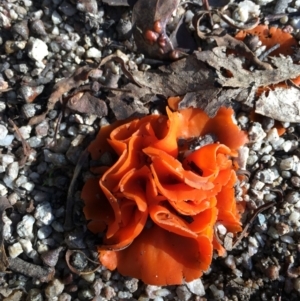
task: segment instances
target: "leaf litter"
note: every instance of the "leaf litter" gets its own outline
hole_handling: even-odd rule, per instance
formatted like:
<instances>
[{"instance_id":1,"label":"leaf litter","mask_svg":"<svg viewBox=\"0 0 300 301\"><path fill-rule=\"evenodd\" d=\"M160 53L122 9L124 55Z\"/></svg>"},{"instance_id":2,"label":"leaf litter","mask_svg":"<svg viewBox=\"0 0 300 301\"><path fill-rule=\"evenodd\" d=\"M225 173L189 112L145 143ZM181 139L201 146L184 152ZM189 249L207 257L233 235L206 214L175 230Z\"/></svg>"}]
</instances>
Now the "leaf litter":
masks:
<instances>
[{"instance_id":1,"label":"leaf litter","mask_svg":"<svg viewBox=\"0 0 300 301\"><path fill-rule=\"evenodd\" d=\"M209 116L213 116L221 106L231 106L233 100L242 102L247 105L254 108L256 113L284 122L299 122L300 105L298 104L300 90L295 87L283 88L279 87L262 93L258 98L255 93L259 87L265 87L290 80L300 75L300 66L289 57L282 56L269 58L268 62L261 61L245 44L223 31L216 30L201 36L198 30L198 37L204 39L214 39L217 46L211 49L202 51L197 50L192 54L184 55L181 59L170 62L165 62L173 57L169 55L180 45L172 43L173 39L166 36L166 24L170 17L170 12L177 8L177 1L171 9L158 13L156 12L164 6L162 1L150 1L154 12L144 25L140 25L142 19L138 12L139 8L135 6L136 30L135 39L138 50L145 53L151 57L162 59L160 67L142 71L130 67L125 54L119 52L109 57L104 58L97 68L88 66L80 67L68 78L63 79L56 84L47 104L47 108L44 113L31 119L29 124L39 124L58 102L62 102L72 110L88 114L94 114L100 117L106 116L110 113L109 108L117 119L125 119L129 117L148 114L150 106L154 100L165 100L172 96L183 96L177 108L182 109L190 106L203 109ZM2 233L3 223L1 218L0 227L0 270L5 271L7 267L17 272L48 282L54 276L54 269L42 267L28 263L20 259L7 258L4 250ZM98 79L107 63L112 60L120 65L124 84L120 85L119 89L101 84ZM160 24L163 28L159 34L163 36L164 46L154 43L149 49L149 44L142 35L148 28L153 29L156 20L159 15ZM131 1L124 1L102 1L110 5L130 5ZM105 91L107 95L102 98L102 94L97 91L93 91L90 81L99 83L100 92ZM250 71L244 68L245 59L249 60L257 69ZM258 213L270 206L268 202L265 207L258 208L249 223L250 225ZM1 215L10 206L5 206L5 200L1 199ZM23 144L26 161L30 148ZM228 54L228 49L235 50L236 54ZM9 87L4 86L2 93ZM79 91L84 86L87 90ZM75 179L81 167L79 166Z\"/></svg>"},{"instance_id":2,"label":"leaf litter","mask_svg":"<svg viewBox=\"0 0 300 301\"><path fill-rule=\"evenodd\" d=\"M271 69L249 71L243 67L243 60L239 57L226 53L228 47L220 46L211 50L197 51L193 54L169 64L145 71L134 70L130 71L125 66L126 73L122 75L127 79L127 83L118 89L114 89L107 86L101 89L110 90L105 100L98 98L90 92L79 92L68 99L67 106L73 110L88 114L94 114L100 117L108 115L107 103L117 119L124 119L134 116L139 116L150 113L148 106L154 95L159 96L163 99L173 96L184 96L179 108L191 106L203 109L211 116L215 114L219 107L230 103L230 99L242 102L251 107L256 107L258 113L283 121L290 121L290 113L278 115L278 106L282 103L286 103L284 91L290 96L288 100L290 108L295 108L293 115L297 114L297 103L299 92L295 89L278 89L273 92L269 91L267 95L263 94L255 104L256 91L260 87L267 87L271 85L287 81L300 75L300 65L294 64L290 57L270 57L270 63ZM39 123L50 110L54 108L55 103L61 100L64 94L79 86L85 82L93 72L99 72L97 68L81 67L70 78L62 80L55 85L55 89L49 99L46 112L31 119L30 124ZM219 43L228 44L226 35L224 40L219 36ZM119 61L124 67L126 63L119 58ZM116 55L110 59L116 61ZM277 104L273 103L276 97ZM229 71L232 76L227 76ZM298 120L295 116L292 120Z\"/></svg>"},{"instance_id":3,"label":"leaf litter","mask_svg":"<svg viewBox=\"0 0 300 301\"><path fill-rule=\"evenodd\" d=\"M125 119L129 117L147 115L153 102L160 100L164 101L169 97L181 95L182 99L179 105L179 110L190 106L203 109L210 117L214 116L219 107L232 105L232 101L237 101L255 109L257 113L283 121L297 121L298 104L297 106L298 94L296 88L290 89L277 88L273 91L266 91L257 97L258 89L290 80L300 75L300 65L294 63L290 56L267 57L267 61L262 61L255 54L240 38L235 38L222 29L215 29L208 33L202 33L199 28L204 16L210 11L201 11L194 17L193 24L197 34L198 42L213 39L216 45L206 50L197 49L191 54L180 52L179 56L172 56L180 47L178 40L168 37L166 26L173 12L179 6L179 1L138 0L133 8L133 34L137 49L148 57L161 59L159 67L140 72L134 62L129 62L127 55L119 51L103 59L97 68L86 66L78 68L73 75L60 81L54 86L54 90L49 99L46 111L42 114L31 119L29 123L34 124L41 122L49 111L53 109L57 102L62 102L70 109L81 113L97 115L99 117L107 116L111 110L117 120ZM111 81L109 80L104 84L98 81L102 74L106 74L111 62L118 64L122 72ZM282 114L277 113L281 104L287 104L284 109L288 112ZM177 27L171 37L179 36L180 31ZM116 1L113 5L128 5L123 1ZM222 10L213 9L218 15L223 14ZM245 63L254 67L245 69ZM286 92L289 96L288 104L285 98ZM181 18L178 25L185 25ZM252 28L250 32L256 32Z\"/></svg>"}]
</instances>

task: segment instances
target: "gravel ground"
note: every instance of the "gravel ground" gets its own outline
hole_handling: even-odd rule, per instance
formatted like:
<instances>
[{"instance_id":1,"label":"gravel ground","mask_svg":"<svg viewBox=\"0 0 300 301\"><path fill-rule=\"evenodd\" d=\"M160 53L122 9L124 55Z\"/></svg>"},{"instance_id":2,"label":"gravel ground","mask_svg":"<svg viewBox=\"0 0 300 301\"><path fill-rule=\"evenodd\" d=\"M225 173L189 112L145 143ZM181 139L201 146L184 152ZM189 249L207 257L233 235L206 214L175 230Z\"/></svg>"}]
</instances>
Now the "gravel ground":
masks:
<instances>
[{"instance_id":1,"label":"gravel ground","mask_svg":"<svg viewBox=\"0 0 300 301\"><path fill-rule=\"evenodd\" d=\"M88 142L94 137L101 125L111 121L110 115L106 118L81 114L65 109L57 134L56 127L62 107L58 104L40 124L29 126L28 119L43 112L54 85L58 80L69 76L79 65L96 64L119 48L142 68L148 68L140 54L134 53L133 42L129 31L131 27L129 7L111 7L99 1L35 0L1 0L0 5L0 86L2 90L10 89L0 94L0 196L6 196L10 206L3 215L3 237L10 267L5 272L0 262L0 300L57 300L61 301L74 300L178 300L182 301L197 300L300 300L300 245L298 241L300 234L300 154L298 149L300 130L300 124L283 123L286 133L280 138L274 128L274 120L265 117L259 122L250 122L248 110L239 111L237 119L242 128L248 130L251 143L244 150L250 175L248 195L244 196L250 211L276 198L278 204L259 214L246 238L224 258L215 258L210 269L202 278L180 286L159 287L146 285L135 279L126 278L88 261L87 257L96 260L97 256L95 246L99 238L87 231L80 198L80 191L86 178L90 176L86 163L79 176L72 196L75 202L74 215L76 228L70 230L64 220L71 215L65 208L68 189L77 163ZM258 6L254 8L257 14L296 12L300 6L300 1L278 1L256 0ZM283 17L278 25L287 29L299 38L300 17ZM249 7L248 3L245 9L237 10L235 16L242 18ZM81 275L70 271L68 261L76 271L93 271ZM80 252L66 252L71 249L83 249L87 256ZM183 6L189 15L193 13L188 6ZM53 143L55 136L58 142Z\"/></svg>"}]
</instances>

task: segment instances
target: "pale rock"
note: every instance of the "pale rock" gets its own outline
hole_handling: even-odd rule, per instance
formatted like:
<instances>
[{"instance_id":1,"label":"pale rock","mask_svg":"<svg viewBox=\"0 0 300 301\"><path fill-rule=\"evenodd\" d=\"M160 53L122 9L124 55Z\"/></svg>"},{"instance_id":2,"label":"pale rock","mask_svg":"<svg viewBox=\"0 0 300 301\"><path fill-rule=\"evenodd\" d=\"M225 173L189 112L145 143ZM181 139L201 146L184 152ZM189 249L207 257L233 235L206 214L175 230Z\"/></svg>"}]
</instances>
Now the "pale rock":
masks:
<instances>
[{"instance_id":1,"label":"pale rock","mask_svg":"<svg viewBox=\"0 0 300 301\"><path fill-rule=\"evenodd\" d=\"M60 280L56 279L55 279L49 283L45 290L45 294L48 299L49 300L50 300L58 296L62 293L64 289L64 285Z\"/></svg>"},{"instance_id":2,"label":"pale rock","mask_svg":"<svg viewBox=\"0 0 300 301\"><path fill-rule=\"evenodd\" d=\"M295 167L296 161L297 161L294 155L293 157L289 157L285 159L283 159L280 163L280 169L283 170L293 170Z\"/></svg>"},{"instance_id":3,"label":"pale rock","mask_svg":"<svg viewBox=\"0 0 300 301\"><path fill-rule=\"evenodd\" d=\"M250 128L248 132L248 134L250 142L257 142L263 140L266 136L267 135L263 129L261 124L257 122L254 122Z\"/></svg>"},{"instance_id":4,"label":"pale rock","mask_svg":"<svg viewBox=\"0 0 300 301\"><path fill-rule=\"evenodd\" d=\"M7 175L11 178L9 179L15 180L17 178L19 171L19 163L16 161L12 163L8 166L7 171Z\"/></svg>"},{"instance_id":5,"label":"pale rock","mask_svg":"<svg viewBox=\"0 0 300 301\"><path fill-rule=\"evenodd\" d=\"M259 5L262 6L266 5L274 1L275 0L258 0L254 1Z\"/></svg>"},{"instance_id":6,"label":"pale rock","mask_svg":"<svg viewBox=\"0 0 300 301\"><path fill-rule=\"evenodd\" d=\"M6 214L3 214L2 218L4 226L3 224L3 231L2 229L3 237L6 241L7 240L11 237L12 231L11 227L12 223L12 221L8 218Z\"/></svg>"},{"instance_id":7,"label":"pale rock","mask_svg":"<svg viewBox=\"0 0 300 301\"><path fill-rule=\"evenodd\" d=\"M8 251L11 258L15 258L19 256L23 251L21 244L18 242L14 243L13 245L9 246L8 247Z\"/></svg>"},{"instance_id":8,"label":"pale rock","mask_svg":"<svg viewBox=\"0 0 300 301\"><path fill-rule=\"evenodd\" d=\"M49 53L47 44L43 41L37 38L30 38L29 42L28 43L28 57L37 62L41 62Z\"/></svg>"},{"instance_id":9,"label":"pale rock","mask_svg":"<svg viewBox=\"0 0 300 301\"><path fill-rule=\"evenodd\" d=\"M20 239L19 241L22 247L23 251L27 254L29 254L33 249L33 247L31 241L28 239Z\"/></svg>"},{"instance_id":10,"label":"pale rock","mask_svg":"<svg viewBox=\"0 0 300 301\"><path fill-rule=\"evenodd\" d=\"M7 188L3 185L0 183L0 196L5 196L8 192Z\"/></svg>"},{"instance_id":11,"label":"pale rock","mask_svg":"<svg viewBox=\"0 0 300 301\"><path fill-rule=\"evenodd\" d=\"M28 140L26 139L30 138L30 134L32 129L33 128L29 125L25 126L23 126L19 128L19 131L22 136L23 139ZM18 141L22 141L18 134L15 131L15 136Z\"/></svg>"},{"instance_id":12,"label":"pale rock","mask_svg":"<svg viewBox=\"0 0 300 301\"><path fill-rule=\"evenodd\" d=\"M250 19L257 17L260 15L260 7L251 1L247 0L246 0L239 3L237 9L234 11L233 16L234 19L240 22L246 22Z\"/></svg>"},{"instance_id":13,"label":"pale rock","mask_svg":"<svg viewBox=\"0 0 300 301\"><path fill-rule=\"evenodd\" d=\"M27 183L28 179L26 176L22 175L21 175L16 179L15 183L17 187L19 187L24 184Z\"/></svg>"},{"instance_id":14,"label":"pale rock","mask_svg":"<svg viewBox=\"0 0 300 301\"><path fill-rule=\"evenodd\" d=\"M33 182L29 181L27 182L22 184L21 187L25 189L25 190L29 192L33 191L33 190L35 186L35 184Z\"/></svg>"},{"instance_id":15,"label":"pale rock","mask_svg":"<svg viewBox=\"0 0 300 301\"><path fill-rule=\"evenodd\" d=\"M33 234L33 226L35 222L35 218L31 215L25 215L24 217L23 215L22 221L20 221L17 225L17 230L16 230L18 234L21 238L27 238L32 239L34 235Z\"/></svg>"},{"instance_id":16,"label":"pale rock","mask_svg":"<svg viewBox=\"0 0 300 301\"><path fill-rule=\"evenodd\" d=\"M54 25L57 25L61 23L62 22L62 18L58 13L57 11L54 11L52 14L51 18Z\"/></svg>"},{"instance_id":17,"label":"pale rock","mask_svg":"<svg viewBox=\"0 0 300 301\"><path fill-rule=\"evenodd\" d=\"M5 147L10 146L14 138L14 135L6 135L6 137L5 138L0 140L0 146L4 146Z\"/></svg>"},{"instance_id":18,"label":"pale rock","mask_svg":"<svg viewBox=\"0 0 300 301\"><path fill-rule=\"evenodd\" d=\"M102 52L96 48L94 47L92 47L88 49L86 53L87 58L95 58L97 59L102 57Z\"/></svg>"},{"instance_id":19,"label":"pale rock","mask_svg":"<svg viewBox=\"0 0 300 301\"><path fill-rule=\"evenodd\" d=\"M297 211L293 211L290 215L288 219L289 219L289 221L293 224L298 225L300 220L300 213Z\"/></svg>"},{"instance_id":20,"label":"pale rock","mask_svg":"<svg viewBox=\"0 0 300 301\"><path fill-rule=\"evenodd\" d=\"M37 205L36 210L34 216L41 224L46 225L50 225L54 219L54 217L52 213L52 209L50 203L48 202L44 202L42 203Z\"/></svg>"},{"instance_id":21,"label":"pale rock","mask_svg":"<svg viewBox=\"0 0 300 301\"><path fill-rule=\"evenodd\" d=\"M0 124L0 140L2 140L7 136L8 132L7 128L3 125Z\"/></svg>"},{"instance_id":22,"label":"pale rock","mask_svg":"<svg viewBox=\"0 0 300 301\"><path fill-rule=\"evenodd\" d=\"M200 278L198 279L196 279L190 282L187 282L186 285L190 291L194 294L198 296L204 296L205 294L205 289Z\"/></svg>"},{"instance_id":23,"label":"pale rock","mask_svg":"<svg viewBox=\"0 0 300 301\"><path fill-rule=\"evenodd\" d=\"M52 232L52 228L49 226L44 226L42 227L37 231L37 235L40 240L44 239L50 236Z\"/></svg>"},{"instance_id":24,"label":"pale rock","mask_svg":"<svg viewBox=\"0 0 300 301\"><path fill-rule=\"evenodd\" d=\"M3 159L1 160L3 165L6 167L13 162L14 162L14 157L12 155L4 154L5 155L0 155L0 159L1 158Z\"/></svg>"}]
</instances>

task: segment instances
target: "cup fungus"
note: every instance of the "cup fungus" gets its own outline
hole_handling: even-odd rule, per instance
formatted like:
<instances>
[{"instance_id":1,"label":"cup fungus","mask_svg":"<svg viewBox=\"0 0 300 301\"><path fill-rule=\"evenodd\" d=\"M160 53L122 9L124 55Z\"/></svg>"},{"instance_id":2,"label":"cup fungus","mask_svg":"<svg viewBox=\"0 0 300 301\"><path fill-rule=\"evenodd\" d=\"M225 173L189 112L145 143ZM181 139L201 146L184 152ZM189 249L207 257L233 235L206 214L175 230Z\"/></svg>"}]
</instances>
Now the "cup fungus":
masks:
<instances>
[{"instance_id":1,"label":"cup fungus","mask_svg":"<svg viewBox=\"0 0 300 301\"><path fill-rule=\"evenodd\" d=\"M93 160L98 160L109 151L117 156L116 162L110 167L98 167L91 170L99 176L87 181L82 192L82 198L85 202L84 213L89 222L88 227L92 232L103 233L103 243L98 248L100 262L110 270L117 269L123 275L137 278L148 284L157 285L172 285L194 280L210 267L214 248L221 256L225 251L214 235L215 223L221 223L231 232L235 234L241 230L240 215L235 198L236 168L232 161L237 155L237 149L247 141L247 136L234 122L232 109L221 107L214 118L210 118L200 109L190 108L173 112L167 107L167 116L152 115L141 118L120 122L101 128L96 139L88 147ZM201 145L200 137L213 136L208 144Z\"/></svg>"}]
</instances>

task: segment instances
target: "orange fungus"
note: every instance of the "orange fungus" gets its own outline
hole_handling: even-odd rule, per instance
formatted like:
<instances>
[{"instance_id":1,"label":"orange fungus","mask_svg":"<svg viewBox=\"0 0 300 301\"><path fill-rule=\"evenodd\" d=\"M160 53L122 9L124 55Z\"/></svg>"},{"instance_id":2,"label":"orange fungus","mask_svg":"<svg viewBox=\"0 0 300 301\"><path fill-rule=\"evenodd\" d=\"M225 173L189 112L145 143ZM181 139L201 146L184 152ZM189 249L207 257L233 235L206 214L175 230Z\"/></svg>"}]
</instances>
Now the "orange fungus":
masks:
<instances>
[{"instance_id":1,"label":"orange fungus","mask_svg":"<svg viewBox=\"0 0 300 301\"><path fill-rule=\"evenodd\" d=\"M85 202L84 213L89 222L88 227L93 233L104 233L102 245L98 247L100 262L110 270L117 269L122 275L138 278L148 284L157 285L172 285L194 280L210 267L214 248L221 256L225 251L215 235L214 228L217 222L223 225L231 232L235 234L241 230L240 217L235 198L234 187L236 180L235 165L231 161L237 154L237 149L247 142L247 135L235 124L232 109L220 108L215 118L210 118L200 109L190 108L173 112L167 108L167 116L150 115L139 119L133 119L102 127L97 137L88 147L93 160L98 160L107 152L117 159L111 167L94 168L92 172L98 172L97 177L87 181L82 192L82 197ZM206 136L215 137L203 144Z\"/></svg>"}]
</instances>

